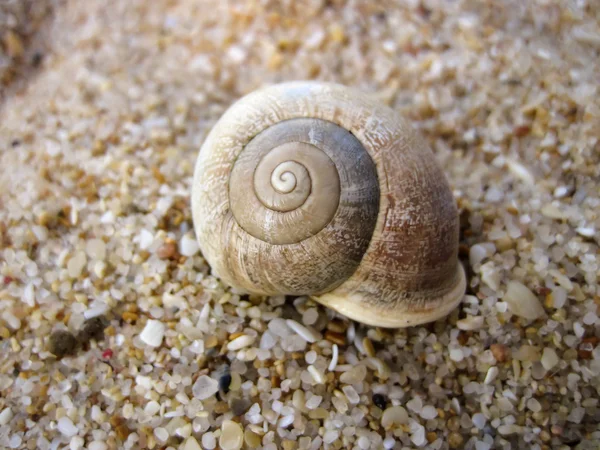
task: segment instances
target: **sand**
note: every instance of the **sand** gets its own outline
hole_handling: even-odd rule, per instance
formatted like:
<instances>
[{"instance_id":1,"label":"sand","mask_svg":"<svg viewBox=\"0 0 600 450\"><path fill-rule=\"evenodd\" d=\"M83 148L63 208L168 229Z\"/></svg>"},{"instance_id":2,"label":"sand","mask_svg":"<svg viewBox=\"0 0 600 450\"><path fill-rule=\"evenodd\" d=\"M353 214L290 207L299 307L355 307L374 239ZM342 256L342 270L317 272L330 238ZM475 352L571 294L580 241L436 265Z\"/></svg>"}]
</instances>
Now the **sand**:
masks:
<instances>
[{"instance_id":1,"label":"sand","mask_svg":"<svg viewBox=\"0 0 600 450\"><path fill-rule=\"evenodd\" d=\"M0 11L0 448L96 450L124 448L179 449L374 449L389 448L541 449L596 448L600 438L600 329L599 308L600 150L600 29L596 1L417 2L335 1L146 1L108 2L98 1L1 2ZM227 107L242 95L267 84L296 79L330 80L362 89L405 115L427 140L448 177L461 214L461 260L468 274L468 294L454 313L432 324L398 331L355 324L306 298L243 296L212 275L195 242L189 202L194 163L204 138Z\"/></svg>"}]
</instances>

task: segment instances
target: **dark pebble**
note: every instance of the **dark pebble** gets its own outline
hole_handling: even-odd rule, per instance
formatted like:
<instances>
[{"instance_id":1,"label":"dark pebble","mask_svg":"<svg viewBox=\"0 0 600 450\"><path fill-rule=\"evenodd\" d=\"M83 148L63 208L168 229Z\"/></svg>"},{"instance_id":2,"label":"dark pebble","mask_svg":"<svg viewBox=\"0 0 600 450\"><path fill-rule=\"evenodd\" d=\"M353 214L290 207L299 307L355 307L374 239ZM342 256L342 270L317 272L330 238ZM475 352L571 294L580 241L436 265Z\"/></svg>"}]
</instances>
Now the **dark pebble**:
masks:
<instances>
[{"instance_id":1,"label":"dark pebble","mask_svg":"<svg viewBox=\"0 0 600 450\"><path fill-rule=\"evenodd\" d=\"M386 408L387 402L385 396L381 394L375 393L372 397L373 404L379 408L383 410Z\"/></svg>"},{"instance_id":2,"label":"dark pebble","mask_svg":"<svg viewBox=\"0 0 600 450\"><path fill-rule=\"evenodd\" d=\"M225 393L229 393L229 389L232 379L231 375L228 373L223 374L219 379L219 389Z\"/></svg>"},{"instance_id":3,"label":"dark pebble","mask_svg":"<svg viewBox=\"0 0 600 450\"><path fill-rule=\"evenodd\" d=\"M41 63L43 58L43 54L42 53L38 51L39 52L35 52L32 57L31 60L32 65L35 67L39 66Z\"/></svg>"},{"instance_id":4,"label":"dark pebble","mask_svg":"<svg viewBox=\"0 0 600 450\"><path fill-rule=\"evenodd\" d=\"M49 340L49 351L53 354L58 358L61 358L65 356L74 354L77 346L77 341L75 337L69 331L60 330L52 333Z\"/></svg>"},{"instance_id":5,"label":"dark pebble","mask_svg":"<svg viewBox=\"0 0 600 450\"><path fill-rule=\"evenodd\" d=\"M105 318L101 316L97 316L99 317L94 317L88 320L83 324L82 328L79 333L78 338L82 343L86 343L93 339L97 341L100 341L104 339L104 330L107 326L107 322Z\"/></svg>"},{"instance_id":6,"label":"dark pebble","mask_svg":"<svg viewBox=\"0 0 600 450\"><path fill-rule=\"evenodd\" d=\"M243 398L232 398L229 402L230 409L235 416L240 416L246 413L252 404L250 400Z\"/></svg>"}]
</instances>

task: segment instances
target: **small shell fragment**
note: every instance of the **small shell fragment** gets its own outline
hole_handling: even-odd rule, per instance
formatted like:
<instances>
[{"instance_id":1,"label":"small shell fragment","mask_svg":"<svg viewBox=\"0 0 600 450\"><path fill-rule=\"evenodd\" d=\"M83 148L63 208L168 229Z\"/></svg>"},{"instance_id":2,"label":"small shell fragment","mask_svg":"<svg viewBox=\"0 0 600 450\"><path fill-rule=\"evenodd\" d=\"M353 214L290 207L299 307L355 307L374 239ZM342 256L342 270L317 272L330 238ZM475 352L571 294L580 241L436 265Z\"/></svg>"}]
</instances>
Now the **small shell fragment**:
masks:
<instances>
[{"instance_id":1,"label":"small shell fragment","mask_svg":"<svg viewBox=\"0 0 600 450\"><path fill-rule=\"evenodd\" d=\"M339 354L339 350L337 344L333 344L332 349L332 358L328 368L329 371L333 371L336 367L338 362Z\"/></svg>"}]
</instances>

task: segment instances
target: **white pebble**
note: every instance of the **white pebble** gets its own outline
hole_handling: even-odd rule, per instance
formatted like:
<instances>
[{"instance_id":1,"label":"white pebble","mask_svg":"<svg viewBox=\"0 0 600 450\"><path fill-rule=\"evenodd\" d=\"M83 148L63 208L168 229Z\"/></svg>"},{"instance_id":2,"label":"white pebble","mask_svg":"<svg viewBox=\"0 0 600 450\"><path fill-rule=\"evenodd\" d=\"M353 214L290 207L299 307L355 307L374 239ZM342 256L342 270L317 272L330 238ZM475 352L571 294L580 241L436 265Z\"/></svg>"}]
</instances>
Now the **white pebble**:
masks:
<instances>
[{"instance_id":1,"label":"white pebble","mask_svg":"<svg viewBox=\"0 0 600 450\"><path fill-rule=\"evenodd\" d=\"M159 427L154 430L154 436L156 437L159 442L165 442L169 439L169 434L167 430L163 427Z\"/></svg>"},{"instance_id":2,"label":"white pebble","mask_svg":"<svg viewBox=\"0 0 600 450\"><path fill-rule=\"evenodd\" d=\"M484 384L491 384L496 378L499 372L499 369L495 366L491 366L488 370L485 377Z\"/></svg>"},{"instance_id":3,"label":"white pebble","mask_svg":"<svg viewBox=\"0 0 600 450\"><path fill-rule=\"evenodd\" d=\"M31 307L35 306L35 291L33 283L29 283L25 288L23 292L22 299L27 305Z\"/></svg>"},{"instance_id":4,"label":"white pebble","mask_svg":"<svg viewBox=\"0 0 600 450\"><path fill-rule=\"evenodd\" d=\"M488 443L483 441L477 441L475 444L475 450L490 450L491 448L491 444Z\"/></svg>"},{"instance_id":5,"label":"white pebble","mask_svg":"<svg viewBox=\"0 0 600 450\"><path fill-rule=\"evenodd\" d=\"M504 196L504 194L502 190L492 186L486 192L485 197L484 197L486 202L494 203L502 200Z\"/></svg>"},{"instance_id":6,"label":"white pebble","mask_svg":"<svg viewBox=\"0 0 600 450\"><path fill-rule=\"evenodd\" d=\"M146 404L146 405L144 409L144 412L150 416L153 416L160 411L160 405L157 401L151 401Z\"/></svg>"},{"instance_id":7,"label":"white pebble","mask_svg":"<svg viewBox=\"0 0 600 450\"><path fill-rule=\"evenodd\" d=\"M184 450L202 450L199 443L198 442L193 436L190 436L185 442L183 449Z\"/></svg>"},{"instance_id":8,"label":"white pebble","mask_svg":"<svg viewBox=\"0 0 600 450\"><path fill-rule=\"evenodd\" d=\"M142 229L139 233L137 237L137 240L141 249L146 250L153 244L154 238L153 234L149 231L145 229Z\"/></svg>"},{"instance_id":9,"label":"white pebble","mask_svg":"<svg viewBox=\"0 0 600 450\"><path fill-rule=\"evenodd\" d=\"M146 344L152 347L157 347L161 345L164 336L165 330L165 325L161 322L157 320L149 319L146 324L144 328L140 334L140 339Z\"/></svg>"},{"instance_id":10,"label":"white pebble","mask_svg":"<svg viewBox=\"0 0 600 450\"><path fill-rule=\"evenodd\" d=\"M390 450L394 448L396 442L394 438L390 437L387 437L387 438L383 440L383 445L386 450Z\"/></svg>"},{"instance_id":11,"label":"white pebble","mask_svg":"<svg viewBox=\"0 0 600 450\"><path fill-rule=\"evenodd\" d=\"M199 246L195 238L191 237L187 234L183 236L180 242L180 247L179 252L180 250L181 255L188 257L194 256L199 250Z\"/></svg>"},{"instance_id":12,"label":"white pebble","mask_svg":"<svg viewBox=\"0 0 600 450\"><path fill-rule=\"evenodd\" d=\"M485 416L481 413L475 413L472 417L472 421L474 426L479 429L483 429L485 425L487 420Z\"/></svg>"},{"instance_id":13,"label":"white pebble","mask_svg":"<svg viewBox=\"0 0 600 450\"><path fill-rule=\"evenodd\" d=\"M321 339L321 335L315 331L304 326L297 322L293 320L287 319L286 323L290 329L291 329L301 337L309 343L313 343Z\"/></svg>"},{"instance_id":14,"label":"white pebble","mask_svg":"<svg viewBox=\"0 0 600 450\"><path fill-rule=\"evenodd\" d=\"M122 411L123 416L125 419L129 419L133 417L135 411L134 406L130 403L128 403L124 405Z\"/></svg>"},{"instance_id":15,"label":"white pebble","mask_svg":"<svg viewBox=\"0 0 600 450\"><path fill-rule=\"evenodd\" d=\"M318 311L316 308L309 308L303 313L302 320L305 326L306 325L314 325L317 321L319 316Z\"/></svg>"},{"instance_id":16,"label":"white pebble","mask_svg":"<svg viewBox=\"0 0 600 450\"><path fill-rule=\"evenodd\" d=\"M3 412L0 412L0 425L6 425L11 421L14 416L14 415L10 407L6 407L6 408L1 411Z\"/></svg>"},{"instance_id":17,"label":"white pebble","mask_svg":"<svg viewBox=\"0 0 600 450\"><path fill-rule=\"evenodd\" d=\"M540 302L530 289L523 284L517 281L512 281L508 283L507 290L503 298L503 301L507 302L512 313L529 320L533 320L543 316L545 312Z\"/></svg>"},{"instance_id":18,"label":"white pebble","mask_svg":"<svg viewBox=\"0 0 600 450\"><path fill-rule=\"evenodd\" d=\"M577 233L585 237L593 237L597 234L596 233L595 229L592 227L579 227L575 229Z\"/></svg>"},{"instance_id":19,"label":"white pebble","mask_svg":"<svg viewBox=\"0 0 600 450\"><path fill-rule=\"evenodd\" d=\"M21 321L8 310L5 310L2 314L2 319L6 322L8 326L14 330L19 330L21 326Z\"/></svg>"},{"instance_id":20,"label":"white pebble","mask_svg":"<svg viewBox=\"0 0 600 450\"><path fill-rule=\"evenodd\" d=\"M269 331L267 330L262 334L259 346L259 348L264 350L268 350L274 347L277 341L276 337Z\"/></svg>"},{"instance_id":21,"label":"white pebble","mask_svg":"<svg viewBox=\"0 0 600 450\"><path fill-rule=\"evenodd\" d=\"M92 420L98 423L100 423L104 421L105 420L105 416L101 409L96 405L93 405L91 409L91 416Z\"/></svg>"},{"instance_id":22,"label":"white pebble","mask_svg":"<svg viewBox=\"0 0 600 450\"><path fill-rule=\"evenodd\" d=\"M305 404L306 408L311 409L315 409L320 405L322 400L322 396L314 395L308 399Z\"/></svg>"},{"instance_id":23,"label":"white pebble","mask_svg":"<svg viewBox=\"0 0 600 450\"><path fill-rule=\"evenodd\" d=\"M555 269L552 269L548 271L548 273L553 276L557 283L562 287L568 292L571 292L573 289L573 284L570 279L559 271Z\"/></svg>"},{"instance_id":24,"label":"white pebble","mask_svg":"<svg viewBox=\"0 0 600 450\"><path fill-rule=\"evenodd\" d=\"M572 409L567 418L568 421L574 423L581 423L582 420L585 415L585 409L582 407L576 407Z\"/></svg>"},{"instance_id":25,"label":"white pebble","mask_svg":"<svg viewBox=\"0 0 600 450\"><path fill-rule=\"evenodd\" d=\"M79 436L75 436L71 438L69 445L69 449L72 450L79 450L83 448L85 444L85 439Z\"/></svg>"},{"instance_id":26,"label":"white pebble","mask_svg":"<svg viewBox=\"0 0 600 450\"><path fill-rule=\"evenodd\" d=\"M597 322L598 318L597 314L592 311L586 313L583 318L582 320L585 325L593 325Z\"/></svg>"},{"instance_id":27,"label":"white pebble","mask_svg":"<svg viewBox=\"0 0 600 450\"><path fill-rule=\"evenodd\" d=\"M60 433L68 437L71 437L77 434L79 430L73 423L71 419L65 416L60 418L57 423L57 428Z\"/></svg>"},{"instance_id":28,"label":"white pebble","mask_svg":"<svg viewBox=\"0 0 600 450\"><path fill-rule=\"evenodd\" d=\"M464 359L464 355L462 350L460 349L451 349L449 353L449 356L452 361L459 362L463 360Z\"/></svg>"},{"instance_id":29,"label":"white pebble","mask_svg":"<svg viewBox=\"0 0 600 450\"><path fill-rule=\"evenodd\" d=\"M74 279L78 278L81 274L87 262L86 254L82 251L77 251L73 256L67 263L67 270L69 277Z\"/></svg>"},{"instance_id":30,"label":"white pebble","mask_svg":"<svg viewBox=\"0 0 600 450\"><path fill-rule=\"evenodd\" d=\"M469 251L469 261L471 266L475 266L475 265L480 263L487 258L493 256L496 250L495 244L491 243L484 243L480 244L476 244L472 246Z\"/></svg>"},{"instance_id":31,"label":"white pebble","mask_svg":"<svg viewBox=\"0 0 600 450\"><path fill-rule=\"evenodd\" d=\"M557 286L552 291L552 296L553 304L554 308L558 309L562 308L565 304L567 300L567 293L565 289L563 287Z\"/></svg>"},{"instance_id":32,"label":"white pebble","mask_svg":"<svg viewBox=\"0 0 600 450\"><path fill-rule=\"evenodd\" d=\"M433 418L437 417L438 413L435 407L429 405L424 407L423 407L420 413L420 415L423 419L428 420L435 419Z\"/></svg>"},{"instance_id":33,"label":"white pebble","mask_svg":"<svg viewBox=\"0 0 600 450\"><path fill-rule=\"evenodd\" d=\"M371 446L371 442L368 437L363 435L363 436L360 437L357 442L358 447L362 450L367 450Z\"/></svg>"},{"instance_id":34,"label":"white pebble","mask_svg":"<svg viewBox=\"0 0 600 450\"><path fill-rule=\"evenodd\" d=\"M423 403L421 398L417 396L408 401L406 405L408 409L412 411L417 414L421 414L420 413L423 407Z\"/></svg>"},{"instance_id":35,"label":"white pebble","mask_svg":"<svg viewBox=\"0 0 600 450\"><path fill-rule=\"evenodd\" d=\"M327 430L323 436L323 442L327 444L330 444L337 440L339 436L339 431L335 430Z\"/></svg>"},{"instance_id":36,"label":"white pebble","mask_svg":"<svg viewBox=\"0 0 600 450\"><path fill-rule=\"evenodd\" d=\"M202 439L202 445L205 449L210 450L214 449L216 446L216 439L213 432L207 432L203 434Z\"/></svg>"},{"instance_id":37,"label":"white pebble","mask_svg":"<svg viewBox=\"0 0 600 450\"><path fill-rule=\"evenodd\" d=\"M238 450L242 447L243 441L243 430L239 424L230 420L226 420L222 422L221 431L221 435L219 439L219 444L222 450Z\"/></svg>"},{"instance_id":38,"label":"white pebble","mask_svg":"<svg viewBox=\"0 0 600 450\"><path fill-rule=\"evenodd\" d=\"M292 413L292 415L283 416L278 422L277 424L278 428L286 428L291 425L294 421L295 417Z\"/></svg>"},{"instance_id":39,"label":"white pebble","mask_svg":"<svg viewBox=\"0 0 600 450\"><path fill-rule=\"evenodd\" d=\"M508 424L510 425L500 425L497 429L500 435L509 435L517 433L520 431L520 427L516 425L512 424Z\"/></svg>"},{"instance_id":40,"label":"white pebble","mask_svg":"<svg viewBox=\"0 0 600 450\"><path fill-rule=\"evenodd\" d=\"M328 368L329 371L333 371L336 367L338 362L339 354L339 350L337 344L333 344L332 349L332 358Z\"/></svg>"},{"instance_id":41,"label":"white pebble","mask_svg":"<svg viewBox=\"0 0 600 450\"><path fill-rule=\"evenodd\" d=\"M22 438L20 435L15 433L10 438L8 445L9 448L14 449L19 449L22 443Z\"/></svg>"},{"instance_id":42,"label":"white pebble","mask_svg":"<svg viewBox=\"0 0 600 450\"><path fill-rule=\"evenodd\" d=\"M252 345L256 341L256 337L248 335L242 335L228 342L227 349L231 351L236 351L241 349Z\"/></svg>"},{"instance_id":43,"label":"white pebble","mask_svg":"<svg viewBox=\"0 0 600 450\"><path fill-rule=\"evenodd\" d=\"M237 45L232 45L228 50L226 54L227 57L233 64L238 65L242 63L246 59L248 52L243 48Z\"/></svg>"},{"instance_id":44,"label":"white pebble","mask_svg":"<svg viewBox=\"0 0 600 450\"><path fill-rule=\"evenodd\" d=\"M425 428L415 421L411 426L411 440L413 444L419 447L425 445L427 442L425 434Z\"/></svg>"},{"instance_id":45,"label":"white pebble","mask_svg":"<svg viewBox=\"0 0 600 450\"><path fill-rule=\"evenodd\" d=\"M204 400L209 398L218 392L219 388L219 384L218 381L206 375L201 375L196 381L192 387L192 392L195 397L201 400Z\"/></svg>"},{"instance_id":46,"label":"white pebble","mask_svg":"<svg viewBox=\"0 0 600 450\"><path fill-rule=\"evenodd\" d=\"M560 186L556 187L553 194L555 198L562 198L568 193L569 189L565 186Z\"/></svg>"},{"instance_id":47,"label":"white pebble","mask_svg":"<svg viewBox=\"0 0 600 450\"><path fill-rule=\"evenodd\" d=\"M287 325L285 320L280 318L274 318L268 323L268 328L273 334L282 338L291 335L290 329Z\"/></svg>"},{"instance_id":48,"label":"white pebble","mask_svg":"<svg viewBox=\"0 0 600 450\"><path fill-rule=\"evenodd\" d=\"M350 385L347 385L342 388L343 392L346 396L349 402L353 404L357 404L360 402L360 398L354 387Z\"/></svg>"},{"instance_id":49,"label":"white pebble","mask_svg":"<svg viewBox=\"0 0 600 450\"><path fill-rule=\"evenodd\" d=\"M507 303L502 301L498 301L495 305L496 310L500 313L504 313L508 311L508 305Z\"/></svg>"},{"instance_id":50,"label":"white pebble","mask_svg":"<svg viewBox=\"0 0 600 450\"><path fill-rule=\"evenodd\" d=\"M89 319L100 316L104 315L108 311L108 307L106 304L102 303L94 306L92 308L88 309L83 312L83 315L86 320Z\"/></svg>"},{"instance_id":51,"label":"white pebble","mask_svg":"<svg viewBox=\"0 0 600 450\"><path fill-rule=\"evenodd\" d=\"M88 445L87 449L90 450L107 450L108 448L107 444L105 442L101 441L93 441Z\"/></svg>"},{"instance_id":52,"label":"white pebble","mask_svg":"<svg viewBox=\"0 0 600 450\"><path fill-rule=\"evenodd\" d=\"M480 269L481 277L482 282L486 284L495 291L499 290L501 278L501 273L499 269L495 266L493 261L489 261L482 265Z\"/></svg>"},{"instance_id":53,"label":"white pebble","mask_svg":"<svg viewBox=\"0 0 600 450\"><path fill-rule=\"evenodd\" d=\"M317 384L321 384L325 382L325 378L323 374L313 365L309 365L307 368L308 371L314 380Z\"/></svg>"},{"instance_id":54,"label":"white pebble","mask_svg":"<svg viewBox=\"0 0 600 450\"><path fill-rule=\"evenodd\" d=\"M94 264L93 268L93 271L96 276L101 279L104 278L106 269L107 267L106 263L102 261L98 261Z\"/></svg>"},{"instance_id":55,"label":"white pebble","mask_svg":"<svg viewBox=\"0 0 600 450\"><path fill-rule=\"evenodd\" d=\"M552 219L561 219L565 218L564 214L563 213L559 208L557 205L553 204L549 203L551 204L545 204L540 210L541 214L545 216Z\"/></svg>"},{"instance_id":56,"label":"white pebble","mask_svg":"<svg viewBox=\"0 0 600 450\"><path fill-rule=\"evenodd\" d=\"M507 159L506 163L511 173L525 184L529 186L535 186L535 179L532 173L521 163L511 159Z\"/></svg>"},{"instance_id":57,"label":"white pebble","mask_svg":"<svg viewBox=\"0 0 600 450\"><path fill-rule=\"evenodd\" d=\"M540 403L537 399L531 398L527 400L527 406L531 411L535 413L541 411L542 407Z\"/></svg>"},{"instance_id":58,"label":"white pebble","mask_svg":"<svg viewBox=\"0 0 600 450\"><path fill-rule=\"evenodd\" d=\"M151 389L153 385L152 383L152 379L149 377L141 375L137 375L135 380L137 385L142 387L147 390Z\"/></svg>"},{"instance_id":59,"label":"white pebble","mask_svg":"<svg viewBox=\"0 0 600 450\"><path fill-rule=\"evenodd\" d=\"M305 356L305 360L307 363L308 364L312 364L316 361L317 357L317 353L316 352L311 350L312 351L307 352Z\"/></svg>"},{"instance_id":60,"label":"white pebble","mask_svg":"<svg viewBox=\"0 0 600 450\"><path fill-rule=\"evenodd\" d=\"M340 375L340 382L347 384L356 384L362 382L365 378L367 374L367 367L363 364L358 364L353 367L349 370L346 371Z\"/></svg>"},{"instance_id":61,"label":"white pebble","mask_svg":"<svg viewBox=\"0 0 600 450\"><path fill-rule=\"evenodd\" d=\"M457 328L464 330L477 330L481 328L484 324L484 320L483 316L473 316L469 315L465 318L457 321Z\"/></svg>"},{"instance_id":62,"label":"white pebble","mask_svg":"<svg viewBox=\"0 0 600 450\"><path fill-rule=\"evenodd\" d=\"M574 322L573 325L573 329L575 334L578 338L582 338L585 333L585 329L582 324L578 322Z\"/></svg>"},{"instance_id":63,"label":"white pebble","mask_svg":"<svg viewBox=\"0 0 600 450\"><path fill-rule=\"evenodd\" d=\"M545 347L541 359L541 363L546 371L550 370L559 363L559 358L554 349L547 347Z\"/></svg>"},{"instance_id":64,"label":"white pebble","mask_svg":"<svg viewBox=\"0 0 600 450\"><path fill-rule=\"evenodd\" d=\"M94 238L87 241L86 246L86 252L89 257L94 260L104 260L106 256L106 245L102 239Z\"/></svg>"},{"instance_id":65,"label":"white pebble","mask_svg":"<svg viewBox=\"0 0 600 450\"><path fill-rule=\"evenodd\" d=\"M391 428L396 425L402 425L408 423L408 414L405 409L401 406L391 406L385 410L381 416L381 426L387 430Z\"/></svg>"},{"instance_id":66,"label":"white pebble","mask_svg":"<svg viewBox=\"0 0 600 450\"><path fill-rule=\"evenodd\" d=\"M456 413L460 414L461 412L461 407L460 403L456 397L454 397L451 401L451 407Z\"/></svg>"}]
</instances>

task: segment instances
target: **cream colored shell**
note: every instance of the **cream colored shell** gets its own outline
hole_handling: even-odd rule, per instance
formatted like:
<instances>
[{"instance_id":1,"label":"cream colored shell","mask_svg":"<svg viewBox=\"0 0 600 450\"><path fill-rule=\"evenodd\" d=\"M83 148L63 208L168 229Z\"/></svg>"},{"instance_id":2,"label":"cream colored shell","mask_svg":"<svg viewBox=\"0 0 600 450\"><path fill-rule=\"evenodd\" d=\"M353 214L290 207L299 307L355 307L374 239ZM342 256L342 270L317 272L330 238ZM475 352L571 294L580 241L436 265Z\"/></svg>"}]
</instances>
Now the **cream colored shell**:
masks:
<instances>
[{"instance_id":1,"label":"cream colored shell","mask_svg":"<svg viewBox=\"0 0 600 450\"><path fill-rule=\"evenodd\" d=\"M249 94L230 107L209 134L199 154L193 182L192 207L195 230L204 256L217 276L237 288L260 294L310 295L319 302L357 321L383 327L401 327L432 321L446 315L460 302L465 290L465 274L457 258L458 240L458 218L454 199L443 173L425 142L397 113L362 93L340 85L314 82L294 82L272 86Z\"/></svg>"}]
</instances>

